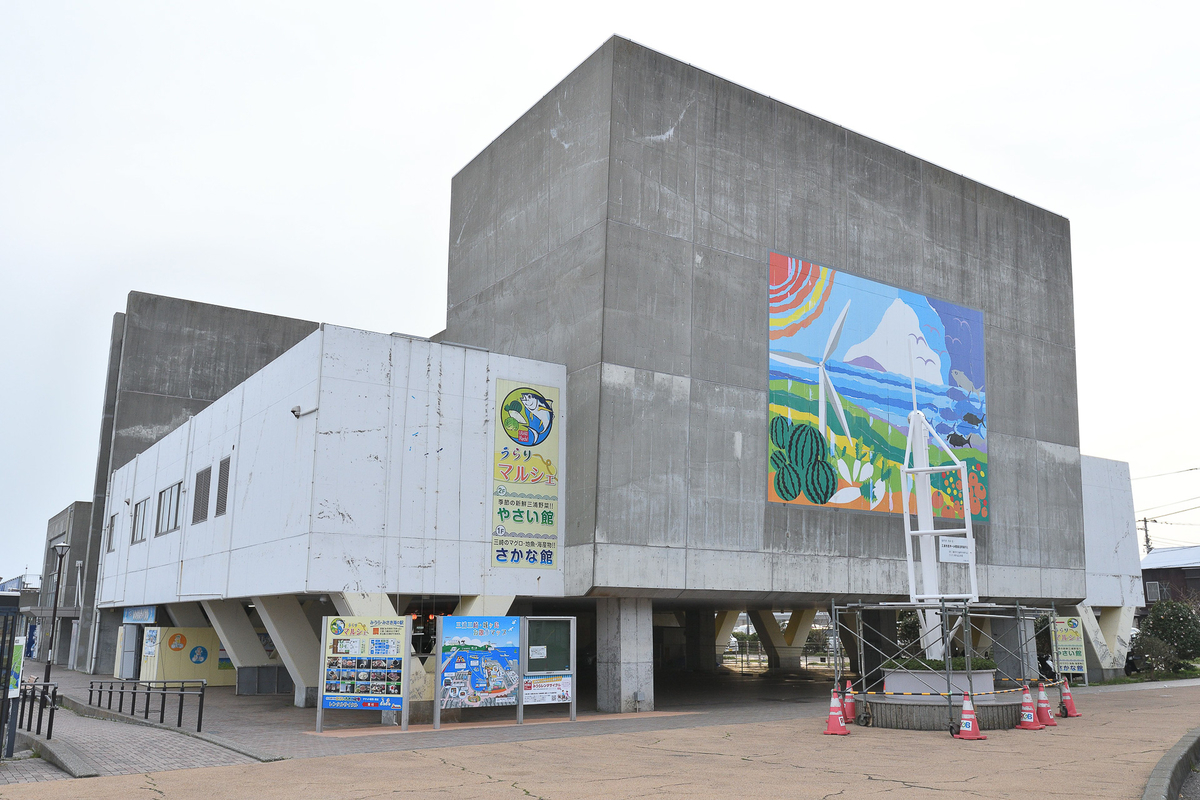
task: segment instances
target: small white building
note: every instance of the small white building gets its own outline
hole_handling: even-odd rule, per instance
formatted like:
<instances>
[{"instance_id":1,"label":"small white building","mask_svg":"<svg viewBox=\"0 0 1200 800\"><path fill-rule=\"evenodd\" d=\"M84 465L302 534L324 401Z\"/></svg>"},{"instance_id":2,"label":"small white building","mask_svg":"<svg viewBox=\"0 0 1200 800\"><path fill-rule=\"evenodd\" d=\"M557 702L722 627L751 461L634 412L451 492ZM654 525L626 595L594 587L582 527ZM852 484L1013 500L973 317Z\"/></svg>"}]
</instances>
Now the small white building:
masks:
<instances>
[{"instance_id":1,"label":"small white building","mask_svg":"<svg viewBox=\"0 0 1200 800\"><path fill-rule=\"evenodd\" d=\"M237 668L268 663L245 606L252 604L291 674L299 704L314 700L318 676L317 641L304 598L328 598L337 607L324 613L393 613L390 594L402 614L410 596L503 597L503 614L514 596L557 598L563 596L563 484L556 465L565 464L565 367L415 338L324 326L112 475L97 602L99 607L166 606L177 625L206 625L200 603ZM497 409L535 394L546 430L541 461L504 432L520 414ZM535 532L522 531L512 520L528 515ZM520 537L536 537L537 547L526 550ZM510 490L519 479L528 492Z\"/></svg>"}]
</instances>

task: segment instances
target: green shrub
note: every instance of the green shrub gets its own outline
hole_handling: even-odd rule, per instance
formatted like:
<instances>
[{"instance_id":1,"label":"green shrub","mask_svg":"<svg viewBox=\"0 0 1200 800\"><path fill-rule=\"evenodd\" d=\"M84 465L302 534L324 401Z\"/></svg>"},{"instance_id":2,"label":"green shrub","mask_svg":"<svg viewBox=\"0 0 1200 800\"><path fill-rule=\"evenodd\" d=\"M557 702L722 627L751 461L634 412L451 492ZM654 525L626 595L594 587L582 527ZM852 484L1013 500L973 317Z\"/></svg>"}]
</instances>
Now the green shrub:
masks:
<instances>
[{"instance_id":1,"label":"green shrub","mask_svg":"<svg viewBox=\"0 0 1200 800\"><path fill-rule=\"evenodd\" d=\"M888 660L882 665L884 669L900 669L912 671L945 671L945 665L944 660L915 658ZM981 670L996 669L996 664L994 660L980 656L971 658L971 670ZM952 657L951 662L951 669L957 671L962 671L966 669L966 657Z\"/></svg>"},{"instance_id":2,"label":"green shrub","mask_svg":"<svg viewBox=\"0 0 1200 800\"><path fill-rule=\"evenodd\" d=\"M1141 628L1143 633L1168 645L1174 650L1177 659L1187 661L1200 656L1200 621L1194 608L1184 602L1164 600L1153 605Z\"/></svg>"},{"instance_id":3,"label":"green shrub","mask_svg":"<svg viewBox=\"0 0 1200 800\"><path fill-rule=\"evenodd\" d=\"M1131 647L1135 659L1139 661L1152 673L1176 671L1180 664L1177 650L1166 642L1146 632L1142 631L1134 637Z\"/></svg>"}]
</instances>

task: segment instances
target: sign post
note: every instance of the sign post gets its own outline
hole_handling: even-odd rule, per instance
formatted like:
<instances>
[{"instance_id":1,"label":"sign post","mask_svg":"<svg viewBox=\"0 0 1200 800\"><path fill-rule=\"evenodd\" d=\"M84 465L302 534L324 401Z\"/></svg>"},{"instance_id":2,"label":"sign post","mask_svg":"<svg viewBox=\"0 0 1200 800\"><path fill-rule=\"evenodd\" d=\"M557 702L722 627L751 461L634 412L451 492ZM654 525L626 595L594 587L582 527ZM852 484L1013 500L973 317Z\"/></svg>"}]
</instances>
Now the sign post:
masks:
<instances>
[{"instance_id":1,"label":"sign post","mask_svg":"<svg viewBox=\"0 0 1200 800\"><path fill-rule=\"evenodd\" d=\"M521 654L521 680L519 722L523 717L523 706L529 705L569 703L571 721L576 721L577 702L575 680L577 672L576 657L576 617L526 617L523 632Z\"/></svg>"},{"instance_id":2,"label":"sign post","mask_svg":"<svg viewBox=\"0 0 1200 800\"><path fill-rule=\"evenodd\" d=\"M366 617L335 616L322 618L321 657L317 722L317 732L323 731L323 709L401 710L402 730L407 730L408 710L405 700L408 688L408 660L411 652L410 627L405 617Z\"/></svg>"}]
</instances>

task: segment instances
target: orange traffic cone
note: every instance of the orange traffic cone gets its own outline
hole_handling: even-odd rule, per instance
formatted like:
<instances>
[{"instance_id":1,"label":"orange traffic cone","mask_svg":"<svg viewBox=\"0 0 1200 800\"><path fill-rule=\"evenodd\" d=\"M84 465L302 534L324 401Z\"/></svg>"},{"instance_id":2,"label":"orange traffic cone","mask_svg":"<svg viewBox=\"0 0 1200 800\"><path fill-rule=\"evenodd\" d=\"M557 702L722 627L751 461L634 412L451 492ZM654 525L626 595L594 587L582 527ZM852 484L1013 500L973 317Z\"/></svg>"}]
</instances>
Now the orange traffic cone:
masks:
<instances>
[{"instance_id":1,"label":"orange traffic cone","mask_svg":"<svg viewBox=\"0 0 1200 800\"><path fill-rule=\"evenodd\" d=\"M960 727L958 733L953 734L954 738L969 740L985 740L987 737L981 734L976 716L971 699L968 693L964 692L963 705L960 722Z\"/></svg>"},{"instance_id":2,"label":"orange traffic cone","mask_svg":"<svg viewBox=\"0 0 1200 800\"><path fill-rule=\"evenodd\" d=\"M1036 713L1037 719L1039 723L1045 726L1058 726L1054 719L1048 697L1045 691L1044 683L1039 682L1039 693L1037 702Z\"/></svg>"},{"instance_id":3,"label":"orange traffic cone","mask_svg":"<svg viewBox=\"0 0 1200 800\"><path fill-rule=\"evenodd\" d=\"M1023 686L1023 691L1020 717L1020 721L1016 728L1022 730L1042 730L1045 726L1038 722L1035 707L1027 684Z\"/></svg>"},{"instance_id":4,"label":"orange traffic cone","mask_svg":"<svg viewBox=\"0 0 1200 800\"><path fill-rule=\"evenodd\" d=\"M847 724L854 724L856 717L856 703L852 687L851 681L847 680L846 685L844 709L845 720Z\"/></svg>"},{"instance_id":5,"label":"orange traffic cone","mask_svg":"<svg viewBox=\"0 0 1200 800\"><path fill-rule=\"evenodd\" d=\"M849 733L845 725L842 706L838 696L838 691L835 687L831 694L831 701L828 719L827 728L824 734L835 735L846 735Z\"/></svg>"},{"instance_id":6,"label":"orange traffic cone","mask_svg":"<svg viewBox=\"0 0 1200 800\"><path fill-rule=\"evenodd\" d=\"M1077 711L1071 694L1068 680L1064 677L1063 683L1060 691L1061 697L1061 706L1060 715L1066 717L1079 717L1083 715Z\"/></svg>"}]
</instances>

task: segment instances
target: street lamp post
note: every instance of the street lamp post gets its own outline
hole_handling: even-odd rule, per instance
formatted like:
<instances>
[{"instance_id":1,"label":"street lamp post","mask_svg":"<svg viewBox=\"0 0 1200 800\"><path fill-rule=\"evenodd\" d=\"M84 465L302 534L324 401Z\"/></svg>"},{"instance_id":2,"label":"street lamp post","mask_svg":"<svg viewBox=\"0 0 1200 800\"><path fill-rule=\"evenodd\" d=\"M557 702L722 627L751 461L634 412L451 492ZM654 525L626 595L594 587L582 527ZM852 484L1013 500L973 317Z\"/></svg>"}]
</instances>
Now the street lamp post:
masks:
<instances>
[{"instance_id":1,"label":"street lamp post","mask_svg":"<svg viewBox=\"0 0 1200 800\"><path fill-rule=\"evenodd\" d=\"M53 546L57 559L55 590L53 601L52 619L45 671L44 682L49 684L54 653L55 639L57 624L57 613L62 580L62 568L64 559L70 549L70 545L64 541Z\"/></svg>"}]
</instances>

